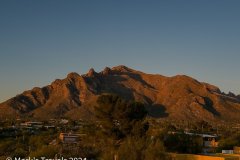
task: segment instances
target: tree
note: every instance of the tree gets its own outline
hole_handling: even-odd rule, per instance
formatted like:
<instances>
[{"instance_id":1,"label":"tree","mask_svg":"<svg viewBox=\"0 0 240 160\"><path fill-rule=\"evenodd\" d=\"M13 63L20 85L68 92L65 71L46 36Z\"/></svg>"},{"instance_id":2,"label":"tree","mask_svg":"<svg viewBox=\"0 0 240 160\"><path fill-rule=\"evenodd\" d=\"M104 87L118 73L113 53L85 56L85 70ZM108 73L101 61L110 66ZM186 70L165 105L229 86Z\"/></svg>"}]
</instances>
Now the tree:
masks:
<instances>
[{"instance_id":1,"label":"tree","mask_svg":"<svg viewBox=\"0 0 240 160\"><path fill-rule=\"evenodd\" d=\"M13 155L15 157L19 157L23 158L27 156L28 154L28 152L22 148L17 147L14 152Z\"/></svg>"},{"instance_id":2,"label":"tree","mask_svg":"<svg viewBox=\"0 0 240 160\"><path fill-rule=\"evenodd\" d=\"M9 139L8 141L8 139L4 139L4 140L0 142L0 155L7 155L5 156L10 155L11 155L15 148L15 141L13 139Z\"/></svg>"},{"instance_id":3,"label":"tree","mask_svg":"<svg viewBox=\"0 0 240 160\"><path fill-rule=\"evenodd\" d=\"M220 141L219 142L219 146L218 151L224 150L224 149L226 150L233 149L234 146L240 146L240 135L239 133L235 133L237 134L234 134L230 136L222 137Z\"/></svg>"},{"instance_id":4,"label":"tree","mask_svg":"<svg viewBox=\"0 0 240 160\"><path fill-rule=\"evenodd\" d=\"M199 136L189 135L182 133L178 133L176 134L171 134L167 135L166 139L165 139L164 143L168 151L172 152L185 153L195 153L193 154L200 153L202 150L202 146L203 142L201 137Z\"/></svg>"},{"instance_id":5,"label":"tree","mask_svg":"<svg viewBox=\"0 0 240 160\"><path fill-rule=\"evenodd\" d=\"M169 160L171 159L170 156L165 153L165 148L162 142L163 141L161 141L158 139L152 141L151 142L146 149L144 153L145 160L149 160L147 159L154 160L160 160L158 159L165 160Z\"/></svg>"},{"instance_id":6,"label":"tree","mask_svg":"<svg viewBox=\"0 0 240 160\"><path fill-rule=\"evenodd\" d=\"M132 137L127 137L126 139L119 148L117 152L118 156L119 159L138 160L170 160L170 156L165 153L165 149L163 143L158 138L154 139L147 137L141 137L143 138L136 137L138 138Z\"/></svg>"},{"instance_id":7,"label":"tree","mask_svg":"<svg viewBox=\"0 0 240 160\"><path fill-rule=\"evenodd\" d=\"M58 152L58 148L54 146L42 146L40 149L35 151L31 152L29 156L32 157L40 158L41 157L52 158L56 157L55 156Z\"/></svg>"},{"instance_id":8,"label":"tree","mask_svg":"<svg viewBox=\"0 0 240 160\"><path fill-rule=\"evenodd\" d=\"M115 137L116 139L120 139L125 137L128 135L134 135L141 136L145 135L145 134L148 129L148 123L144 122L144 119L147 114L147 112L144 105L141 103L133 101L127 101L123 99L116 95L103 95L98 98L97 102L98 106L95 107L95 112L96 116L100 122L100 124L104 133L111 136Z\"/></svg>"}]
</instances>

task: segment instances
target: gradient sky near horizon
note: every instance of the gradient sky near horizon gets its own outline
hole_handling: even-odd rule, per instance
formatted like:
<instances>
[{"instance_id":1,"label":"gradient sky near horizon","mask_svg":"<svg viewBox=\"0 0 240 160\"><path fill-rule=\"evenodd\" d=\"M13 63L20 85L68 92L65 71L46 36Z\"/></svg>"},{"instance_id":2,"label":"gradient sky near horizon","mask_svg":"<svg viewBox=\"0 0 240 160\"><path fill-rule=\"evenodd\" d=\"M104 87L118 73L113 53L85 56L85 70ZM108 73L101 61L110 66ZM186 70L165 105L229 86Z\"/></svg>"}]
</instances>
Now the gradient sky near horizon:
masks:
<instances>
[{"instance_id":1,"label":"gradient sky near horizon","mask_svg":"<svg viewBox=\"0 0 240 160\"><path fill-rule=\"evenodd\" d=\"M224 92L231 91L240 95L240 8L240 0L234 0L129 0L70 0L43 0L39 1L27 0L0 0L0 102L16 95L35 86L41 87L50 83L57 78L65 78L68 72L86 73L92 66L96 71L100 71L106 66L114 66L122 64L135 69L150 73L157 73L168 76L179 74L185 74L195 78L218 86Z\"/></svg>"}]
</instances>

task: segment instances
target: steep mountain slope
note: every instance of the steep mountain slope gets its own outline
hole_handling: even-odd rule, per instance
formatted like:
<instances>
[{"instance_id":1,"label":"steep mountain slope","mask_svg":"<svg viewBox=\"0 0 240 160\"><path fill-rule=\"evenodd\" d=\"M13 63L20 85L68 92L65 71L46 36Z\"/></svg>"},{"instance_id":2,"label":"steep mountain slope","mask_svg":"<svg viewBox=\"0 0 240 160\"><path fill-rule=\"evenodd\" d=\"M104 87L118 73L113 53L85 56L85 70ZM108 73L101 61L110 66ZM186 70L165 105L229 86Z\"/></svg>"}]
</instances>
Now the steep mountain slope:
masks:
<instances>
[{"instance_id":1,"label":"steep mountain slope","mask_svg":"<svg viewBox=\"0 0 240 160\"><path fill-rule=\"evenodd\" d=\"M52 84L42 88L34 88L16 96L1 104L0 105L1 117L24 115L41 118L50 118L69 115L77 117L91 117L97 96L107 93L112 93L117 94L127 99L133 99L145 103L149 112L149 116L160 118L165 118L178 120L202 120L215 121L219 120L230 121L240 121L240 101L238 97L224 94L216 87L206 83L202 83L190 77L182 75L178 75L173 77L167 77L155 74L148 74L128 68L124 66L119 66L111 68L106 67L102 72L97 73L91 68L88 73L80 76L76 73L70 73L65 79L59 80L55 80Z\"/></svg>"}]
</instances>

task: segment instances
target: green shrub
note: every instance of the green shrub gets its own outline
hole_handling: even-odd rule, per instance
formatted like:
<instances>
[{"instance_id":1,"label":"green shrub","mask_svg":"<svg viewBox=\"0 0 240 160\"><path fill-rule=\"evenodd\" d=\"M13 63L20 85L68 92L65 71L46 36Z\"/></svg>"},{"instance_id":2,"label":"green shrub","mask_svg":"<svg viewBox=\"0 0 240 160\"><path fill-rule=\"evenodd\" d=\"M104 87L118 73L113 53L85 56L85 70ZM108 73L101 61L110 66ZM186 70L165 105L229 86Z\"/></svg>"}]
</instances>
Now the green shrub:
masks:
<instances>
[{"instance_id":1,"label":"green shrub","mask_svg":"<svg viewBox=\"0 0 240 160\"><path fill-rule=\"evenodd\" d=\"M32 157L40 158L43 157L50 158L54 158L55 156L58 152L58 148L54 146L43 146L43 147L35 151L31 152L29 156Z\"/></svg>"}]
</instances>

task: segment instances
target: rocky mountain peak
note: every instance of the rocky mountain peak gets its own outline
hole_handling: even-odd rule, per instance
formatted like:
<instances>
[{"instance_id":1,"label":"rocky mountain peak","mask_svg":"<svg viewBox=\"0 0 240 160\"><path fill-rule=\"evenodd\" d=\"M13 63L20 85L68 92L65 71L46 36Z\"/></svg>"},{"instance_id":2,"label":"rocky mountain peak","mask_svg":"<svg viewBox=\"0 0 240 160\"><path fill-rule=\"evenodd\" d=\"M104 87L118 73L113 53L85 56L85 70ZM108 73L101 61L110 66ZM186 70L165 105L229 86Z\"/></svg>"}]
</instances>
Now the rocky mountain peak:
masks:
<instances>
[{"instance_id":1,"label":"rocky mountain peak","mask_svg":"<svg viewBox=\"0 0 240 160\"><path fill-rule=\"evenodd\" d=\"M112 68L113 71L124 72L133 72L134 70L127 67L123 65L118 65L120 66L116 66Z\"/></svg>"},{"instance_id":2,"label":"rocky mountain peak","mask_svg":"<svg viewBox=\"0 0 240 160\"><path fill-rule=\"evenodd\" d=\"M96 71L92 68L91 67L87 74L88 77L93 77L98 74L96 73L98 72L94 72Z\"/></svg>"},{"instance_id":3,"label":"rocky mountain peak","mask_svg":"<svg viewBox=\"0 0 240 160\"><path fill-rule=\"evenodd\" d=\"M80 75L79 74L75 72L72 72L68 74L67 77L67 78L72 79L74 79L80 77Z\"/></svg>"},{"instance_id":4,"label":"rocky mountain peak","mask_svg":"<svg viewBox=\"0 0 240 160\"><path fill-rule=\"evenodd\" d=\"M58 79L49 85L42 88L35 87L34 89L24 92L0 104L0 117L7 112L11 113L14 111L18 114L32 114L36 117L41 117L46 116L48 118L58 117L59 113L63 114L62 110L64 107L64 115L69 112L75 115L78 114L75 110L80 108L81 115L91 112L91 106L95 105L98 96L104 94L116 94L127 99L133 99L144 103L149 111L149 116L157 118L161 118L185 120L202 120L215 121L219 120L228 121L233 120L240 121L240 104L239 97L232 94L228 95L221 92L219 88L213 85L206 83L200 82L188 76L180 75L171 77L167 77L156 74L147 74L121 65L112 68L106 67L101 73L96 73L92 67L87 74L81 75L81 76L75 72L69 73L65 79Z\"/></svg>"},{"instance_id":5,"label":"rocky mountain peak","mask_svg":"<svg viewBox=\"0 0 240 160\"><path fill-rule=\"evenodd\" d=\"M105 67L103 71L102 72L103 75L107 75L111 74L111 70L112 71L109 67Z\"/></svg>"}]
</instances>

